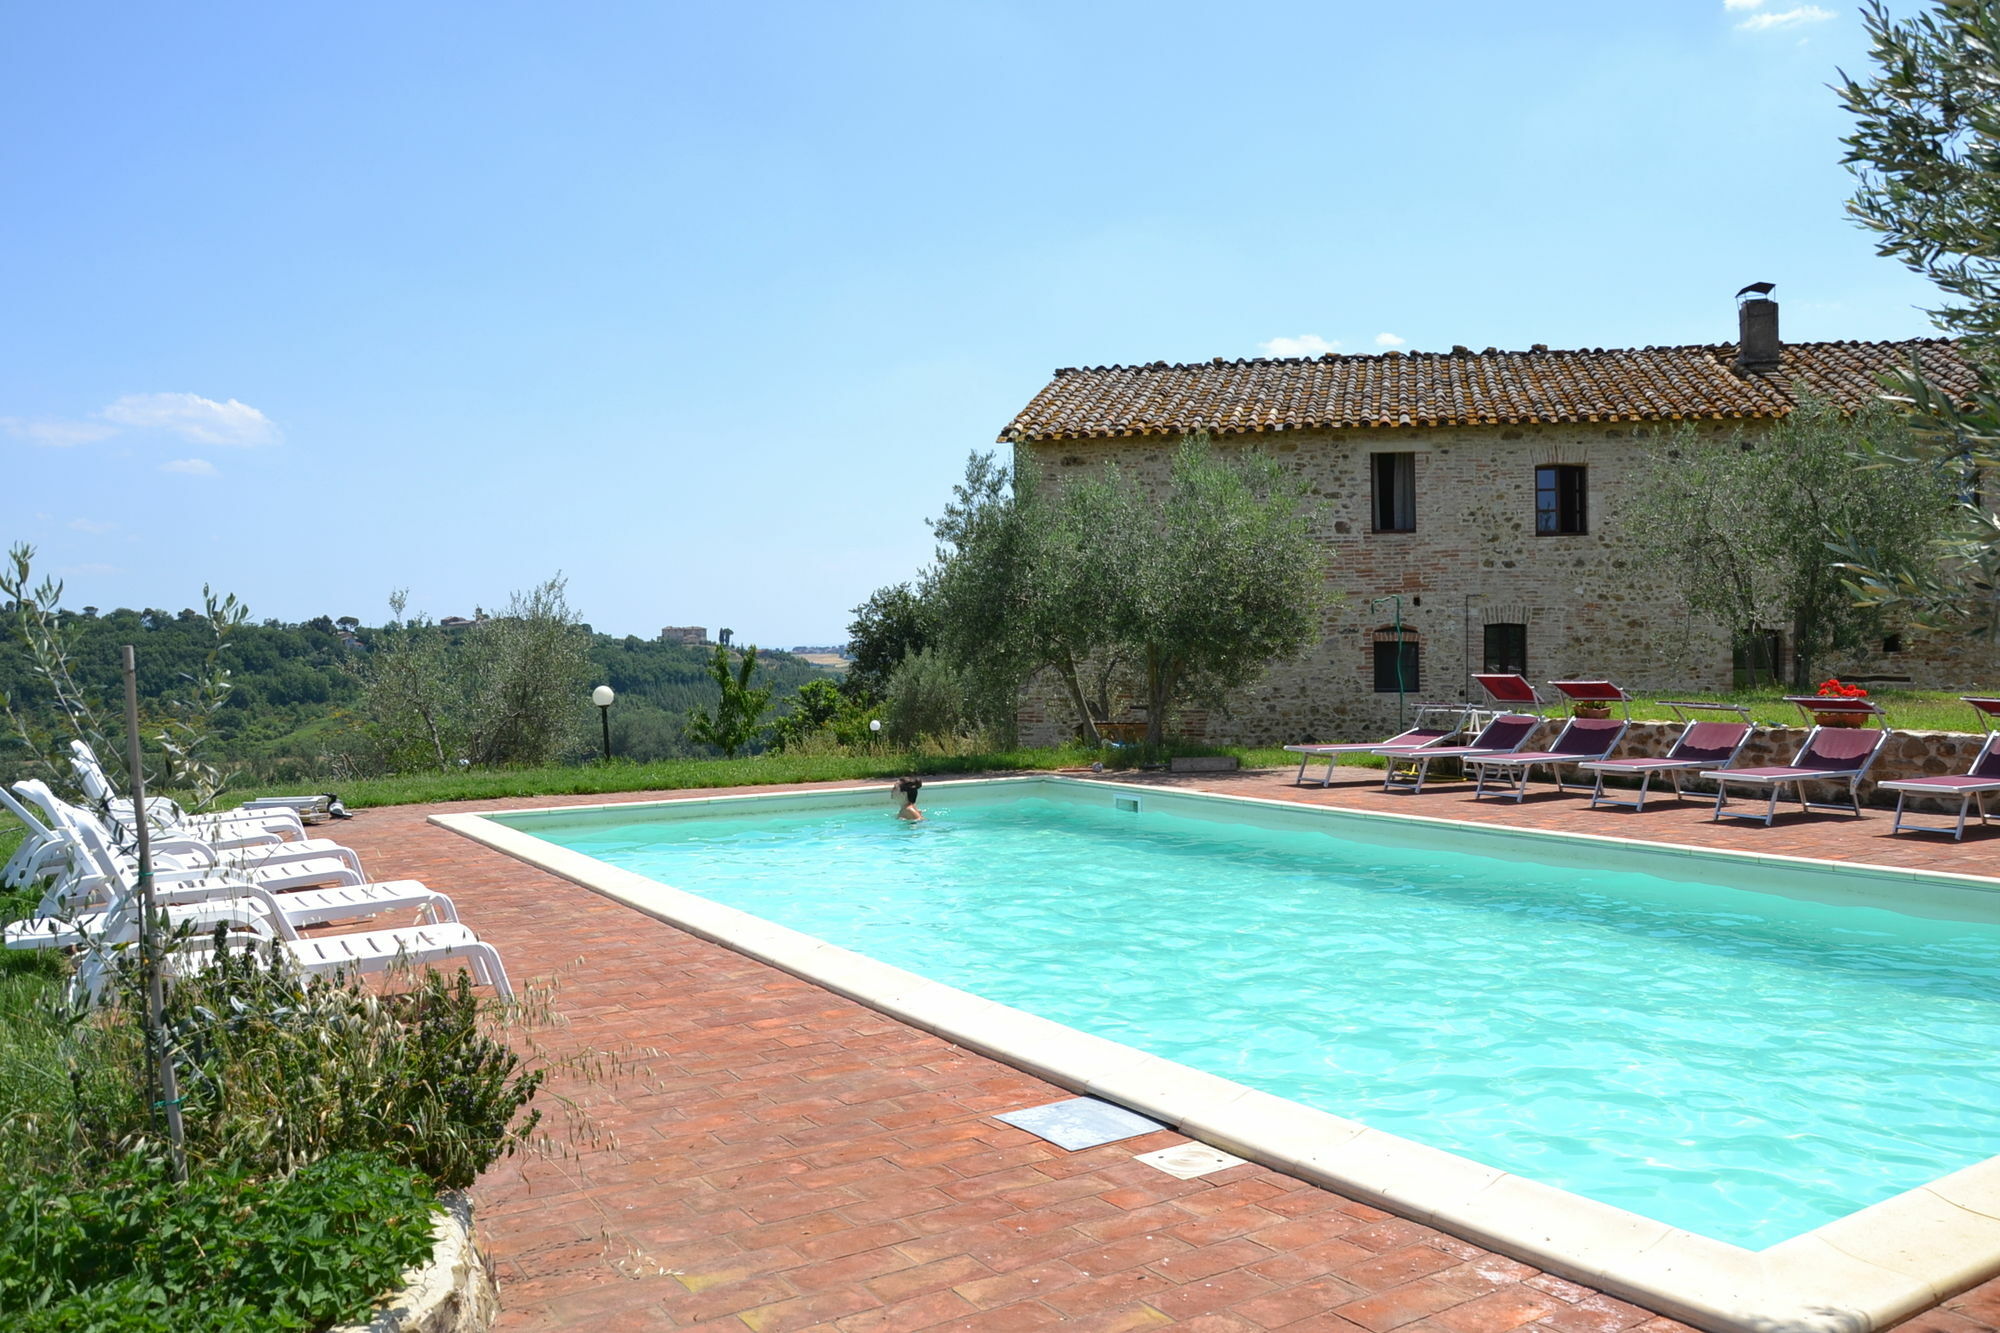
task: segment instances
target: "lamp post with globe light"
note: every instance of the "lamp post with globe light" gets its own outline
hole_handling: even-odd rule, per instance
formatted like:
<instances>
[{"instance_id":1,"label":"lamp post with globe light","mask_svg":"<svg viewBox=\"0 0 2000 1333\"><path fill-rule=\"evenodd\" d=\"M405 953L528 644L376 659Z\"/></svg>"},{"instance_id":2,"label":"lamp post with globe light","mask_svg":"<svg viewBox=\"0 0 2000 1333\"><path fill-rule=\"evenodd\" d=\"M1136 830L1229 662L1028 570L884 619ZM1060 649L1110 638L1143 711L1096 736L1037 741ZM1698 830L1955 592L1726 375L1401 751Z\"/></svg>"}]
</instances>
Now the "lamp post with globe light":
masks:
<instances>
[{"instance_id":1,"label":"lamp post with globe light","mask_svg":"<svg viewBox=\"0 0 2000 1333\"><path fill-rule=\"evenodd\" d=\"M871 733L871 751L875 748L879 741L882 725L880 719L871 719L868 725Z\"/></svg>"},{"instance_id":2,"label":"lamp post with globe light","mask_svg":"<svg viewBox=\"0 0 2000 1333\"><path fill-rule=\"evenodd\" d=\"M591 700L600 710L602 734L603 760L608 763L611 754L608 719L608 710L616 697L614 690L607 685L600 685L592 691Z\"/></svg>"}]
</instances>

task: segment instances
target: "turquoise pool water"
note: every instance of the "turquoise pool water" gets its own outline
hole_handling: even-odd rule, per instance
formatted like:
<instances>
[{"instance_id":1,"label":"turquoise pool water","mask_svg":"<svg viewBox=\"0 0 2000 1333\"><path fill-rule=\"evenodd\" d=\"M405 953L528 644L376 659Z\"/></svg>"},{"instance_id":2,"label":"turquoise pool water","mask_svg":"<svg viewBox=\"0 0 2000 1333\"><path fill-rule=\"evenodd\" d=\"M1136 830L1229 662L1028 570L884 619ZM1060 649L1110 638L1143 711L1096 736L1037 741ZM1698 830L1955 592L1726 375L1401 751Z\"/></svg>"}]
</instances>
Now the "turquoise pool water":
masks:
<instances>
[{"instance_id":1,"label":"turquoise pool water","mask_svg":"<svg viewBox=\"0 0 2000 1333\"><path fill-rule=\"evenodd\" d=\"M1339 837L1113 808L1105 795L996 799L936 790L925 824L898 823L888 805L588 823L520 822L537 836L988 998L1714 1238L1758 1249L2000 1152L2000 1105L1993 1056L2000 1039L2000 924L1932 919L1683 880L1347 841Z\"/></svg>"}]
</instances>

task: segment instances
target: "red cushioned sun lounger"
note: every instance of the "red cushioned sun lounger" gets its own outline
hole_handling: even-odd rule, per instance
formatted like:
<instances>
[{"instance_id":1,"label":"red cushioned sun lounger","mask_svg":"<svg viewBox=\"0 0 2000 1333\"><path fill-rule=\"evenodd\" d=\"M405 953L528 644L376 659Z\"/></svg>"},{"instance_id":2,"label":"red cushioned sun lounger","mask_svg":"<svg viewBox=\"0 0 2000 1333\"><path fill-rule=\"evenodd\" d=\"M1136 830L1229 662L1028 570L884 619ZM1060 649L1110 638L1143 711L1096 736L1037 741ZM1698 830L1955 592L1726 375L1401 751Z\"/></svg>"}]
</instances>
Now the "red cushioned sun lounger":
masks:
<instances>
[{"instance_id":1,"label":"red cushioned sun lounger","mask_svg":"<svg viewBox=\"0 0 2000 1333\"><path fill-rule=\"evenodd\" d=\"M1975 805L1982 826L1989 821L1984 797L2000 790L2000 731L1995 730L1996 719L2000 719L2000 698L1963 697L1978 713L1988 737L1967 773L1916 778L1880 783L1878 789L1899 793L1892 835L1905 831L1951 833L1955 840L1962 841L1969 811ZM1955 824L1933 825L1910 822L1904 814L1908 796L1958 797L1959 803Z\"/></svg>"},{"instance_id":2,"label":"red cushioned sun lounger","mask_svg":"<svg viewBox=\"0 0 2000 1333\"><path fill-rule=\"evenodd\" d=\"M1629 705L1632 697L1619 686L1607 680L1561 680L1548 682L1550 686L1558 691L1573 704L1621 705L1629 722Z\"/></svg>"},{"instance_id":3,"label":"red cushioned sun lounger","mask_svg":"<svg viewBox=\"0 0 2000 1333\"><path fill-rule=\"evenodd\" d=\"M1410 750L1383 748L1376 751L1391 759L1384 781L1384 790L1420 793L1426 782L1430 765L1438 759L1466 759L1497 756L1521 751L1542 723L1539 717L1520 714L1503 714L1491 720L1469 744L1455 746L1428 746ZM1413 777L1399 777L1398 769L1414 769Z\"/></svg>"},{"instance_id":4,"label":"red cushioned sun lounger","mask_svg":"<svg viewBox=\"0 0 2000 1333\"><path fill-rule=\"evenodd\" d=\"M1324 759L1328 768L1318 785L1328 787L1340 756L1350 754L1375 754L1393 750L1400 752L1443 743L1463 732L1470 711L1463 705L1426 705L1418 705L1415 725L1383 741L1331 744L1287 745L1284 750L1302 755L1295 785L1304 785L1306 765L1316 759Z\"/></svg>"},{"instance_id":5,"label":"red cushioned sun lounger","mask_svg":"<svg viewBox=\"0 0 2000 1333\"><path fill-rule=\"evenodd\" d=\"M1686 799L1682 781L1686 775L1732 765L1754 731L1747 709L1732 705L1666 703L1687 723L1665 757L1607 759L1581 764L1580 769L1597 775L1590 808L1609 806L1643 810L1652 776L1664 774L1672 779L1676 800ZM1603 794L1605 776L1636 776L1641 780L1636 801L1613 800ZM1743 720L1735 722L1688 720L1684 710L1704 708L1735 711Z\"/></svg>"},{"instance_id":6,"label":"red cushioned sun lounger","mask_svg":"<svg viewBox=\"0 0 2000 1333\"><path fill-rule=\"evenodd\" d=\"M1511 711L1540 713L1547 705L1533 685L1522 675L1510 673L1473 674L1472 678L1485 692L1490 702Z\"/></svg>"},{"instance_id":7,"label":"red cushioned sun lounger","mask_svg":"<svg viewBox=\"0 0 2000 1333\"><path fill-rule=\"evenodd\" d=\"M1630 724L1626 721L1610 719L1571 718L1548 749L1540 751L1522 751L1500 756L1467 758L1467 767L1476 771L1478 779L1474 794L1475 800L1488 795L1509 796L1517 802L1524 800L1529 776L1534 767L1547 765L1560 793L1566 790L1562 768L1587 761L1604 759L1614 749ZM1489 794L1488 782L1497 778L1505 784Z\"/></svg>"},{"instance_id":8,"label":"red cushioned sun lounger","mask_svg":"<svg viewBox=\"0 0 2000 1333\"><path fill-rule=\"evenodd\" d=\"M1792 787L1804 810L1821 809L1841 811L1859 816L1858 786L1891 733L1887 731L1814 726L1790 766L1704 770L1699 775L1717 782L1717 797L1712 823L1726 817L1754 820L1769 826L1774 820L1777 801L1785 787ZM1733 783L1765 788L1771 793L1764 813L1743 813L1726 810L1728 786ZM1809 801L1804 786L1811 781L1847 786L1848 804Z\"/></svg>"}]
</instances>

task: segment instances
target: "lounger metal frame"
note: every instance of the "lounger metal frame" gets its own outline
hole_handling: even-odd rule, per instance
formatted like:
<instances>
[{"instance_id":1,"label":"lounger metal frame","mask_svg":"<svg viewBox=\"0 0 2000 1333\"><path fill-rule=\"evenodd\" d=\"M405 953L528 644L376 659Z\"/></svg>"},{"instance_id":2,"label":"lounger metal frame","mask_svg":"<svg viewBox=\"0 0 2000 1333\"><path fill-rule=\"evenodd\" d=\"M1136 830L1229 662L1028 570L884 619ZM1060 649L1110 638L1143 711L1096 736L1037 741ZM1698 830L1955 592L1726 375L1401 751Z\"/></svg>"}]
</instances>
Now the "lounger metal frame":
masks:
<instances>
[{"instance_id":1,"label":"lounger metal frame","mask_svg":"<svg viewBox=\"0 0 2000 1333\"><path fill-rule=\"evenodd\" d=\"M1497 755L1486 758L1466 758L1467 766L1478 773L1473 798L1481 799L1488 795L1487 784L1489 775L1493 769L1513 770L1505 788L1489 793L1496 797L1510 796L1518 803L1524 801L1530 774L1536 766L1548 765L1559 795L1569 791L1562 772L1564 767L1603 759L1615 749L1629 727L1629 720L1619 724L1602 751L1561 756L1561 744L1580 721L1597 721L1601 719L1572 719L1566 722L1554 741L1544 750L1528 754Z\"/></svg>"},{"instance_id":2,"label":"lounger metal frame","mask_svg":"<svg viewBox=\"0 0 2000 1333\"><path fill-rule=\"evenodd\" d=\"M1426 703L1417 705L1414 724L1396 736L1380 742L1366 742L1319 745L1287 745L1284 750L1302 755L1294 785L1304 785L1306 765L1316 759L1325 759L1328 769L1318 785L1323 788L1329 786L1340 756L1347 754L1379 754L1387 750L1412 750L1443 743L1465 732L1474 710L1461 703ZM1455 718L1453 725L1433 738L1414 744L1400 744L1401 738L1425 728L1425 717L1431 713L1447 713Z\"/></svg>"},{"instance_id":3,"label":"lounger metal frame","mask_svg":"<svg viewBox=\"0 0 2000 1333\"><path fill-rule=\"evenodd\" d=\"M1861 816L1858 788L1883 749L1891 732L1885 728L1877 732L1875 745L1853 770L1823 770L1768 778L1725 769L1703 770L1700 775L1717 781L1717 795L1711 823L1726 817L1760 822L1768 828L1773 822L1782 787L1792 785L1804 812L1818 809ZM1787 697L1807 715L1821 712L1859 714L1880 721L1884 715L1880 707L1863 698L1821 699L1810 697ZM1763 815L1727 811L1727 783L1731 781L1767 785L1771 792ZM1848 803L1814 802L1807 797L1805 785L1810 782L1845 783L1850 797ZM1821 732L1834 729L1815 723L1789 767L1804 767L1798 761L1810 753Z\"/></svg>"},{"instance_id":4,"label":"lounger metal frame","mask_svg":"<svg viewBox=\"0 0 2000 1333\"><path fill-rule=\"evenodd\" d=\"M1539 728L1543 720L1534 714L1504 713L1487 723L1480 736L1503 719L1515 717L1532 724L1523 732L1519 741L1511 747L1480 747L1476 736L1472 745L1447 747L1424 747L1408 750L1385 749L1381 751L1389 760L1383 784L1383 791L1401 791L1420 795L1427 780L1430 764L1440 758L1469 761L1477 757L1490 757L1512 753L1523 749ZM1397 760L1415 764L1414 780L1397 780Z\"/></svg>"},{"instance_id":5,"label":"lounger metal frame","mask_svg":"<svg viewBox=\"0 0 2000 1333\"><path fill-rule=\"evenodd\" d=\"M1590 808L1611 807L1642 811L1649 793L1651 776L1663 773L1671 778L1676 801L1685 801L1684 776L1713 767L1712 760L1673 760L1671 748L1666 758L1647 762L1643 767L1636 764L1604 765L1602 761L1584 764L1582 769L1597 773L1596 782L1590 801ZM1701 701L1663 701L1659 704L1674 711L1676 720L1686 724L1673 749L1677 747L1699 719L1687 715L1689 711L1727 711L1737 713L1747 728L1722 763L1723 769L1732 766L1756 730L1747 706ZM1604 779L1607 773L1631 775L1636 772L1641 778L1637 799L1629 801L1612 799L1604 796Z\"/></svg>"},{"instance_id":6,"label":"lounger metal frame","mask_svg":"<svg viewBox=\"0 0 2000 1333\"><path fill-rule=\"evenodd\" d=\"M1918 780L1880 783L1879 789L1899 793L1891 831L1892 837L1905 831L1951 833L1955 841L1962 841L1969 814L1975 807L1982 827L1990 822L1985 800L1989 793L2000 792L2000 778L1984 785L1954 788L1940 788ZM1961 700L1973 707L1987 738L1964 776L1976 775L2000 741L2000 730L1996 730L1996 722L2000 722L2000 698L1961 695ZM1934 825L1912 822L1906 818L1905 808L1908 795L1959 796L1960 802L1955 823Z\"/></svg>"}]
</instances>

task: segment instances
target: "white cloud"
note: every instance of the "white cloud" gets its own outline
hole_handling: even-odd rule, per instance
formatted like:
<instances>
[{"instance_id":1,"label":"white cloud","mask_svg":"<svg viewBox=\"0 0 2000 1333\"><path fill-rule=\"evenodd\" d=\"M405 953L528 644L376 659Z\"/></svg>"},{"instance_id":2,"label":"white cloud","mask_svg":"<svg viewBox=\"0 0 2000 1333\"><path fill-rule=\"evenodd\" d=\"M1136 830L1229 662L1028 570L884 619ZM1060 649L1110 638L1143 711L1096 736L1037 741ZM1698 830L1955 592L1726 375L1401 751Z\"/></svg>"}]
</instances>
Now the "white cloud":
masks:
<instances>
[{"instance_id":1,"label":"white cloud","mask_svg":"<svg viewBox=\"0 0 2000 1333\"><path fill-rule=\"evenodd\" d=\"M1739 30L1750 31L1761 31L1829 20L1836 16L1833 12L1815 5L1807 4L1782 11L1755 13L1736 25Z\"/></svg>"},{"instance_id":2,"label":"white cloud","mask_svg":"<svg viewBox=\"0 0 2000 1333\"><path fill-rule=\"evenodd\" d=\"M1315 334L1302 334L1296 337L1276 337L1258 345L1268 356L1286 358L1316 356L1336 351L1341 344L1336 340L1330 341Z\"/></svg>"},{"instance_id":3,"label":"white cloud","mask_svg":"<svg viewBox=\"0 0 2000 1333\"><path fill-rule=\"evenodd\" d=\"M1381 332L1374 336L1374 342L1378 347L1393 348L1405 345L1407 339L1390 332Z\"/></svg>"},{"instance_id":4,"label":"white cloud","mask_svg":"<svg viewBox=\"0 0 2000 1333\"><path fill-rule=\"evenodd\" d=\"M169 461L160 465L158 469L165 472L196 476L212 476L217 474L217 470L211 462L197 458L188 458Z\"/></svg>"},{"instance_id":5,"label":"white cloud","mask_svg":"<svg viewBox=\"0 0 2000 1333\"><path fill-rule=\"evenodd\" d=\"M11 436L49 447L69 447L102 439L116 433L115 427L93 422L52 419L30 420L9 417L0 419L0 426Z\"/></svg>"},{"instance_id":6,"label":"white cloud","mask_svg":"<svg viewBox=\"0 0 2000 1333\"><path fill-rule=\"evenodd\" d=\"M1724 5L1726 9L1731 11L1757 9L1763 4L1765 0L1724 0Z\"/></svg>"},{"instance_id":7,"label":"white cloud","mask_svg":"<svg viewBox=\"0 0 2000 1333\"><path fill-rule=\"evenodd\" d=\"M217 402L192 393L123 394L98 415L117 424L134 428L166 430L198 443L228 446L253 446L273 442L279 437L275 424L259 410L232 398L226 402Z\"/></svg>"},{"instance_id":8,"label":"white cloud","mask_svg":"<svg viewBox=\"0 0 2000 1333\"><path fill-rule=\"evenodd\" d=\"M89 534L99 535L113 531L118 525L112 522L80 518L71 519L67 526L72 530Z\"/></svg>"}]
</instances>

